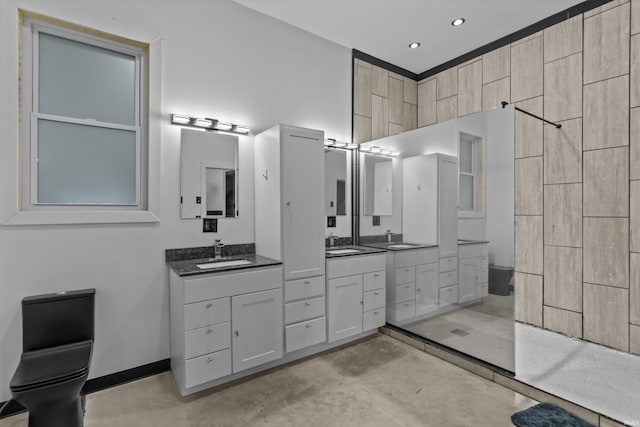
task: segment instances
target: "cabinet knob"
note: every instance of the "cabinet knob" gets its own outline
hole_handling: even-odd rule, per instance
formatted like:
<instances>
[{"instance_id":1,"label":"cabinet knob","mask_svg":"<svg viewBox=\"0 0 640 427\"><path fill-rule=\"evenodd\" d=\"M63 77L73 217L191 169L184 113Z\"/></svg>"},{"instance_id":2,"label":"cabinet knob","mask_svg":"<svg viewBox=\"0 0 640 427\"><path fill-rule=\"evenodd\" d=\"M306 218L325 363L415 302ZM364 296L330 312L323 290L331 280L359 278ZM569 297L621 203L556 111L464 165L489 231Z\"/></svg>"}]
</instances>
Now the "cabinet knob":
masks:
<instances>
[{"instance_id":1,"label":"cabinet knob","mask_svg":"<svg viewBox=\"0 0 640 427\"><path fill-rule=\"evenodd\" d=\"M309 302L305 302L305 306L307 307L311 305Z\"/></svg>"},{"instance_id":2,"label":"cabinet knob","mask_svg":"<svg viewBox=\"0 0 640 427\"><path fill-rule=\"evenodd\" d=\"M307 285L311 284L311 282L307 280L306 281L305 279L304 284Z\"/></svg>"},{"instance_id":3,"label":"cabinet knob","mask_svg":"<svg viewBox=\"0 0 640 427\"><path fill-rule=\"evenodd\" d=\"M416 288L416 292L420 292L422 290L420 288Z\"/></svg>"},{"instance_id":4,"label":"cabinet knob","mask_svg":"<svg viewBox=\"0 0 640 427\"><path fill-rule=\"evenodd\" d=\"M206 309L207 309L211 308L213 304L211 303L207 303L206 305Z\"/></svg>"},{"instance_id":5,"label":"cabinet knob","mask_svg":"<svg viewBox=\"0 0 640 427\"><path fill-rule=\"evenodd\" d=\"M374 315L378 315L380 313L378 311L374 311Z\"/></svg>"},{"instance_id":6,"label":"cabinet knob","mask_svg":"<svg viewBox=\"0 0 640 427\"><path fill-rule=\"evenodd\" d=\"M404 307L408 307L411 305L407 303L403 304L406 306Z\"/></svg>"},{"instance_id":7,"label":"cabinet knob","mask_svg":"<svg viewBox=\"0 0 640 427\"><path fill-rule=\"evenodd\" d=\"M379 292L374 292L374 295L379 295Z\"/></svg>"},{"instance_id":8,"label":"cabinet knob","mask_svg":"<svg viewBox=\"0 0 640 427\"><path fill-rule=\"evenodd\" d=\"M407 268L408 269L403 270L406 272L409 272L411 270Z\"/></svg>"},{"instance_id":9,"label":"cabinet knob","mask_svg":"<svg viewBox=\"0 0 640 427\"><path fill-rule=\"evenodd\" d=\"M360 301L360 304L362 305L365 303L362 301Z\"/></svg>"},{"instance_id":10,"label":"cabinet knob","mask_svg":"<svg viewBox=\"0 0 640 427\"><path fill-rule=\"evenodd\" d=\"M313 326L310 324L306 324L306 328L310 328Z\"/></svg>"},{"instance_id":11,"label":"cabinet knob","mask_svg":"<svg viewBox=\"0 0 640 427\"><path fill-rule=\"evenodd\" d=\"M206 334L211 334L213 332L212 329L207 329Z\"/></svg>"},{"instance_id":12,"label":"cabinet knob","mask_svg":"<svg viewBox=\"0 0 640 427\"><path fill-rule=\"evenodd\" d=\"M408 289L411 287L409 285L405 285L405 288Z\"/></svg>"},{"instance_id":13,"label":"cabinet knob","mask_svg":"<svg viewBox=\"0 0 640 427\"><path fill-rule=\"evenodd\" d=\"M209 363L215 360L213 359L215 358L210 357L207 358L207 363Z\"/></svg>"},{"instance_id":14,"label":"cabinet knob","mask_svg":"<svg viewBox=\"0 0 640 427\"><path fill-rule=\"evenodd\" d=\"M236 329L235 334L238 338L239 334L239 333Z\"/></svg>"},{"instance_id":15,"label":"cabinet knob","mask_svg":"<svg viewBox=\"0 0 640 427\"><path fill-rule=\"evenodd\" d=\"M375 274L372 276L376 277L379 277L379 274Z\"/></svg>"}]
</instances>

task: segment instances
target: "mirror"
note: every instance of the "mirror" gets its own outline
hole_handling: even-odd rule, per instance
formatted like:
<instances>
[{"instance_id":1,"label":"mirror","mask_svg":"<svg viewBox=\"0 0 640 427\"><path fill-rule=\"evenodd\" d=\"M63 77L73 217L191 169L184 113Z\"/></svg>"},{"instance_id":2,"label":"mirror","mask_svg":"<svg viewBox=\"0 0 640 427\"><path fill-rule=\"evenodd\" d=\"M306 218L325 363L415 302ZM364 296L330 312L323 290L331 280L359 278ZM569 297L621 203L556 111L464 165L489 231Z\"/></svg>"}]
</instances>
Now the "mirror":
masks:
<instances>
[{"instance_id":1,"label":"mirror","mask_svg":"<svg viewBox=\"0 0 640 427\"><path fill-rule=\"evenodd\" d=\"M369 216L377 216L392 215L392 183L392 159L388 157L379 156L372 154L364 154L363 168L364 172L364 215Z\"/></svg>"},{"instance_id":2,"label":"mirror","mask_svg":"<svg viewBox=\"0 0 640 427\"><path fill-rule=\"evenodd\" d=\"M238 216L238 136L187 129L182 129L181 134L181 218L185 219L206 218L234 218Z\"/></svg>"},{"instance_id":3,"label":"mirror","mask_svg":"<svg viewBox=\"0 0 640 427\"><path fill-rule=\"evenodd\" d=\"M346 149L330 147L325 147L325 206L326 226L325 235L335 237L348 238L352 238L351 207L351 199L352 195L351 182L351 173L352 151Z\"/></svg>"}]
</instances>

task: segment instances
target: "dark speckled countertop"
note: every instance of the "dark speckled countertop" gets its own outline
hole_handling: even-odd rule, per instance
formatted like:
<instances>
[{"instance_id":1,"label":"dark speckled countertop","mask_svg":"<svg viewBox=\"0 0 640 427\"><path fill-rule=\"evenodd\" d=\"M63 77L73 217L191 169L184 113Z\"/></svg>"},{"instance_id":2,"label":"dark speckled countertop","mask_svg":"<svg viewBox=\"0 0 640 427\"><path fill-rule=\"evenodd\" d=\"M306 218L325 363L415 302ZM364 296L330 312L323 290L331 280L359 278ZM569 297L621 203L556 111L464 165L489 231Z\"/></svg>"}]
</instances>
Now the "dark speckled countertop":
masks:
<instances>
[{"instance_id":1,"label":"dark speckled countertop","mask_svg":"<svg viewBox=\"0 0 640 427\"><path fill-rule=\"evenodd\" d=\"M438 247L438 244L425 244L406 242L392 242L390 243L367 243L366 246L385 250L394 251L400 251L429 248ZM402 248L396 247L392 247L398 245L411 245L411 247Z\"/></svg>"},{"instance_id":2,"label":"dark speckled countertop","mask_svg":"<svg viewBox=\"0 0 640 427\"><path fill-rule=\"evenodd\" d=\"M489 243L489 241L481 240L473 240L459 239L458 241L458 245L462 245L479 244L484 244Z\"/></svg>"},{"instance_id":3,"label":"dark speckled countertop","mask_svg":"<svg viewBox=\"0 0 640 427\"><path fill-rule=\"evenodd\" d=\"M370 247L349 245L342 246L337 246L329 247L325 248L325 258L335 258L351 256L365 255L379 253L384 253L384 250ZM343 250L346 249L355 249L359 252L354 252L334 254L327 252L334 250Z\"/></svg>"},{"instance_id":4,"label":"dark speckled countertop","mask_svg":"<svg viewBox=\"0 0 640 427\"><path fill-rule=\"evenodd\" d=\"M186 276L210 273L214 273L246 269L269 266L281 265L282 261L277 261L266 257L254 254L245 254L215 258L202 258L167 262L168 267L180 276ZM245 259L252 262L251 264L201 269L196 266L199 264L236 260L240 260Z\"/></svg>"}]
</instances>

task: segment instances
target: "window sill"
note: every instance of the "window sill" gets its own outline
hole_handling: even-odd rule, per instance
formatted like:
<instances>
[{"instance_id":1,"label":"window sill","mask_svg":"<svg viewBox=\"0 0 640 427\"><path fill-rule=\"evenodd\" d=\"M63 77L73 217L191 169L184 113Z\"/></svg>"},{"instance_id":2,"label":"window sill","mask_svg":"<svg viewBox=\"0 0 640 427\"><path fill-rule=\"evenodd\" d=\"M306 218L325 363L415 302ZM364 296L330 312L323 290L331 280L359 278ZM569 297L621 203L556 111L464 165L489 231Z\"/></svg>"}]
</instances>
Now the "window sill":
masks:
<instances>
[{"instance_id":1,"label":"window sill","mask_svg":"<svg viewBox=\"0 0 640 427\"><path fill-rule=\"evenodd\" d=\"M32 212L26 211L19 211L2 223L2 225L7 226L42 225L89 224L106 224L129 223L159 223L160 219L155 214L150 211L87 211L83 212L61 211Z\"/></svg>"}]
</instances>

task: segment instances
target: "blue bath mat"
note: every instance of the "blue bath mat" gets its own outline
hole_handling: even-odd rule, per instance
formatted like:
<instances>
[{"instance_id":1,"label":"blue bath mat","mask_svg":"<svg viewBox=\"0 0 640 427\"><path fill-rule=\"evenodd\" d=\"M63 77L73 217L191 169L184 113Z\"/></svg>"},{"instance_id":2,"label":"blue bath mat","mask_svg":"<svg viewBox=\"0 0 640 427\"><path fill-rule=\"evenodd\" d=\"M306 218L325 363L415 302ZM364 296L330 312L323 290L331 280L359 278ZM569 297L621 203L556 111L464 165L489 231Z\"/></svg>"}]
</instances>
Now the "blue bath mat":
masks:
<instances>
[{"instance_id":1,"label":"blue bath mat","mask_svg":"<svg viewBox=\"0 0 640 427\"><path fill-rule=\"evenodd\" d=\"M515 426L520 427L595 427L594 425L580 418L560 407L550 403L539 403L525 410L515 413L511 416L511 420Z\"/></svg>"}]
</instances>

